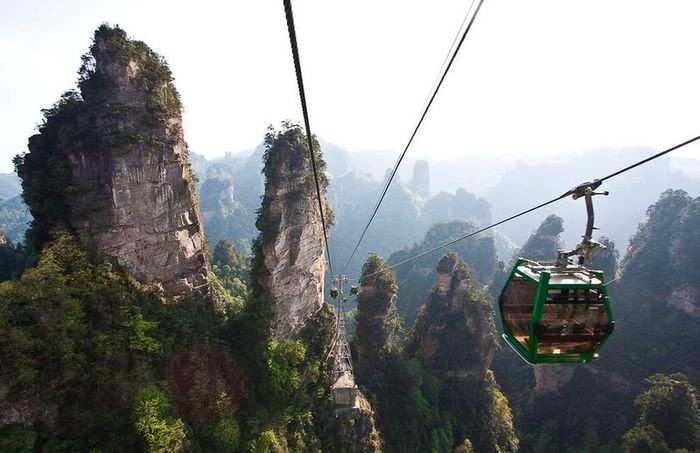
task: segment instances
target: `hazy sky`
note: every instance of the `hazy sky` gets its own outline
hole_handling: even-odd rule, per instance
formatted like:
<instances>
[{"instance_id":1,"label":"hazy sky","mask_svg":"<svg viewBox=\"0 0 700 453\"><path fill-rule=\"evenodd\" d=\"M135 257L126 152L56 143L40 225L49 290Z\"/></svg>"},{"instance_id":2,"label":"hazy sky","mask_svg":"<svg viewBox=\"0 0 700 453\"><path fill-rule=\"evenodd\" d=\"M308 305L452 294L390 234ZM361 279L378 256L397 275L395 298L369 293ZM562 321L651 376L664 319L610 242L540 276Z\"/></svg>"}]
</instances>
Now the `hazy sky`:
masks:
<instances>
[{"instance_id":1,"label":"hazy sky","mask_svg":"<svg viewBox=\"0 0 700 453\"><path fill-rule=\"evenodd\" d=\"M484 5L411 151L412 156L427 155L439 158L498 153L527 155L587 149L592 146L642 145L661 149L700 134L699 1L589 0L486 0ZM26 149L26 141L41 118L40 110L53 104L62 92L74 87L81 54L87 52L94 29L102 22L117 24L168 59L185 107L185 134L192 150L210 157L257 146L268 124L301 117L281 0L207 1L100 0L80 1L0 0L0 171L11 170L11 156ZM313 132L348 150L379 149L401 150L414 126L441 64L471 0L353 0L297 0L293 2ZM700 156L700 146L693 146L683 154Z\"/></svg>"}]
</instances>

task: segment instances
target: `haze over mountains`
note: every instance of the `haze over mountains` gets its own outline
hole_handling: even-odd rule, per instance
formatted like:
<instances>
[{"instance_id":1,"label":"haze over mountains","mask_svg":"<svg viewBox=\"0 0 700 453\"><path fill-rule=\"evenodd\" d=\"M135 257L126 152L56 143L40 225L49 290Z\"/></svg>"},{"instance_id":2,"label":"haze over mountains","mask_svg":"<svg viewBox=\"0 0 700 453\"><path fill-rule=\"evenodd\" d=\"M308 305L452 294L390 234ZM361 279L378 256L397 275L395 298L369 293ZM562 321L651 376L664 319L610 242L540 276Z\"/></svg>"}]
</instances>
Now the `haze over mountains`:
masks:
<instances>
[{"instance_id":1,"label":"haze over mountains","mask_svg":"<svg viewBox=\"0 0 700 453\"><path fill-rule=\"evenodd\" d=\"M475 223L484 227L488 221L497 221L554 197L579 183L601 177L657 152L650 148L628 147L621 149L601 149L544 157L470 157L448 161L406 157L393 184L388 197L378 214L377 223L409 222L404 207L419 217L425 208L410 188L416 161L424 161L429 163L429 190L431 196L463 189L483 199L490 206L490 215ZM191 151L192 166L197 176L205 223L210 225L209 240L214 243L221 237L252 238L256 235L253 218L262 192L262 145L254 150L231 153L209 160ZM610 191L610 196L594 198L598 234L611 238L623 249L639 223L643 221L646 208L667 188L676 188L700 194L700 161L692 158L663 157L606 182L600 189ZM337 225L330 240L337 242L355 242L380 193L385 174L397 160L396 152L384 150L351 152L322 140L322 148L326 157L330 181L329 196L338 209ZM585 206L568 198L544 209L498 227L516 245L522 244L543 218L554 212L564 219L563 242L567 247L577 243L585 225ZM0 225L5 217L10 240L21 241L22 225L26 224L19 199L8 201L20 194L19 178L12 174L1 174L0 179ZM474 220L464 216L429 216L420 228L385 245L376 225L370 229L363 252L376 251L388 255L397 248L420 242L430 226L439 221L454 220ZM340 261L348 258L352 246L339 244L341 251L334 258ZM229 218L229 225L219 230L216 218ZM502 259L508 259L509 249L499 250ZM405 189L414 194L402 195Z\"/></svg>"}]
</instances>

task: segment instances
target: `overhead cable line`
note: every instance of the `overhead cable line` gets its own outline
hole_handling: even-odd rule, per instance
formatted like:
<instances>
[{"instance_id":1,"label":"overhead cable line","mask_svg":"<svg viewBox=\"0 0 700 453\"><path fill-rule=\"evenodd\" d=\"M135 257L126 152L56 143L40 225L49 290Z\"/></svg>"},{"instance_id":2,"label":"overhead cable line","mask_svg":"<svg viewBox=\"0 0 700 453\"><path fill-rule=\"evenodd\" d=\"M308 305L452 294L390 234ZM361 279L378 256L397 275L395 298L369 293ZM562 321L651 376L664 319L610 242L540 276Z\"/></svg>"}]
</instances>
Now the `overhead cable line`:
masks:
<instances>
[{"instance_id":1,"label":"overhead cable line","mask_svg":"<svg viewBox=\"0 0 700 453\"><path fill-rule=\"evenodd\" d=\"M645 159L608 175L598 180L601 182L601 183L616 176L648 162L671 152L683 147L696 141L700 139L700 136L698 136L693 138L674 146L649 157Z\"/></svg>"},{"instance_id":2,"label":"overhead cable line","mask_svg":"<svg viewBox=\"0 0 700 453\"><path fill-rule=\"evenodd\" d=\"M470 16L476 1L477 0L472 0L468 10L467 10L461 23L446 54L440 67L436 74L435 78L427 97L426 98L424 106L427 105L430 100L430 97L439 81L443 73L445 67L448 62L461 35L465 25Z\"/></svg>"},{"instance_id":3,"label":"overhead cable line","mask_svg":"<svg viewBox=\"0 0 700 453\"><path fill-rule=\"evenodd\" d=\"M399 166L404 158L426 116L456 57L468 33L471 28L484 0L479 0L477 6L462 35L440 78L431 95L428 102L413 131L404 149L393 168L391 173L383 188L382 192L364 229L348 260L343 268L343 272L345 271L355 255L377 213L386 194L395 176ZM473 0L468 12L472 9L475 0Z\"/></svg>"},{"instance_id":4,"label":"overhead cable line","mask_svg":"<svg viewBox=\"0 0 700 453\"><path fill-rule=\"evenodd\" d=\"M469 238L524 215L556 202L573 194L574 188L555 198L523 211L509 217L470 233L466 234L455 239L450 240L421 253L393 264L380 271L375 272L362 277L359 279L371 277L380 273L387 269L391 269L427 255L437 251L468 238ZM700 135L683 142L624 168L599 179L593 180L596 184L612 178L678 149L697 141L700 140Z\"/></svg>"},{"instance_id":5,"label":"overhead cable line","mask_svg":"<svg viewBox=\"0 0 700 453\"><path fill-rule=\"evenodd\" d=\"M327 230L323 204L320 187L315 156L313 149L313 143L307 107L298 47L291 4L291 0L283 0L292 53L294 62L297 82L298 86L306 132L315 185L316 195L322 224L324 240L328 264L331 275L334 275L332 266L327 234Z\"/></svg>"}]
</instances>

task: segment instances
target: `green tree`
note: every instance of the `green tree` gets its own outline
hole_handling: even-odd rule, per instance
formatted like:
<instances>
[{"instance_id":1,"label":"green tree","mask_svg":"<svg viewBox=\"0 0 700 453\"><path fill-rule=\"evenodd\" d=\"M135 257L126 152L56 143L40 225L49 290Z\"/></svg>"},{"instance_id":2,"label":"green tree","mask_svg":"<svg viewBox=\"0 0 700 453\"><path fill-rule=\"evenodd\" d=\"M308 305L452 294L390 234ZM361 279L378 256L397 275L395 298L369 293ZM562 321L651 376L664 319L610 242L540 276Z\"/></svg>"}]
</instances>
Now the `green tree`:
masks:
<instances>
[{"instance_id":1,"label":"green tree","mask_svg":"<svg viewBox=\"0 0 700 453\"><path fill-rule=\"evenodd\" d=\"M626 433L623 438L625 451L628 453L669 453L672 451L665 442L662 434L652 426L636 426Z\"/></svg>"},{"instance_id":2,"label":"green tree","mask_svg":"<svg viewBox=\"0 0 700 453\"><path fill-rule=\"evenodd\" d=\"M178 418L173 417L171 409L163 391L154 385L150 385L138 391L134 403L134 420L136 431L142 436L146 443L149 452L160 453L183 451L186 445L186 435L184 423Z\"/></svg>"},{"instance_id":3,"label":"green tree","mask_svg":"<svg viewBox=\"0 0 700 453\"><path fill-rule=\"evenodd\" d=\"M645 380L649 388L638 397L635 402L640 415L638 425L625 435L625 446L630 451L639 451L639 445L647 445L659 448L665 444L671 449L685 449L692 451L700 445L700 403L697 390L690 384L686 376L680 373L671 375L655 374Z\"/></svg>"},{"instance_id":4,"label":"green tree","mask_svg":"<svg viewBox=\"0 0 700 453\"><path fill-rule=\"evenodd\" d=\"M7 453L29 453L33 452L37 433L19 424L11 424L0 430L0 451Z\"/></svg>"}]
</instances>

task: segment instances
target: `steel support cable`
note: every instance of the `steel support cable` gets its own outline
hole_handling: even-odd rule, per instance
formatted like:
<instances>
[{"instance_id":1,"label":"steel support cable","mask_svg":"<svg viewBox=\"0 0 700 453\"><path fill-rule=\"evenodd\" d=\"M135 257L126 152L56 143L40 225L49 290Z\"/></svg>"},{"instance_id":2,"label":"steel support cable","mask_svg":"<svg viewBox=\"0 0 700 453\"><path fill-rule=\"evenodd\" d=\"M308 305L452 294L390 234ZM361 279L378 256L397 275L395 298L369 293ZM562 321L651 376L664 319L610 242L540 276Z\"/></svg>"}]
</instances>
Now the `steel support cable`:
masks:
<instances>
[{"instance_id":1,"label":"steel support cable","mask_svg":"<svg viewBox=\"0 0 700 453\"><path fill-rule=\"evenodd\" d=\"M302 108L310 156L315 184L316 194L322 223L324 240L328 264L331 275L334 275L332 266L327 234L327 230L323 204L317 170L315 155L313 149L313 140L310 125L304 87L298 47L291 4L291 0L283 0L285 11L288 30L295 68L296 76Z\"/></svg>"},{"instance_id":2,"label":"steel support cable","mask_svg":"<svg viewBox=\"0 0 700 453\"><path fill-rule=\"evenodd\" d=\"M601 183L616 176L648 162L671 152L683 147L696 141L700 139L700 135L674 146L649 157L631 165L599 179Z\"/></svg>"},{"instance_id":3,"label":"steel support cable","mask_svg":"<svg viewBox=\"0 0 700 453\"><path fill-rule=\"evenodd\" d=\"M443 243L426 251L420 253L416 255L400 261L379 271L360 277L358 281L364 278L368 278L378 274L387 269L391 269L427 255L437 251L468 238L469 238L534 211L567 197L574 192L570 190L565 193L555 198L523 211L509 217L475 231ZM695 137L635 163L595 181L602 182L612 178L678 149L700 140L700 136Z\"/></svg>"},{"instance_id":4,"label":"steel support cable","mask_svg":"<svg viewBox=\"0 0 700 453\"><path fill-rule=\"evenodd\" d=\"M368 230L377 213L386 194L395 176L398 169L425 118L457 55L467 35L471 28L484 0L479 0L477 6L454 51L431 96L404 149L393 168L391 173L383 188L382 192L364 229L348 260L342 269L344 273L354 257Z\"/></svg>"},{"instance_id":5,"label":"steel support cable","mask_svg":"<svg viewBox=\"0 0 700 453\"><path fill-rule=\"evenodd\" d=\"M450 57L453 53L455 47L462 33L462 31L470 16L476 1L477 0L472 0L469 8L465 14L463 19L459 27L447 52L439 69L436 74L434 81L423 105L426 106L430 100L430 96L438 83L446 65L448 62Z\"/></svg>"}]
</instances>

